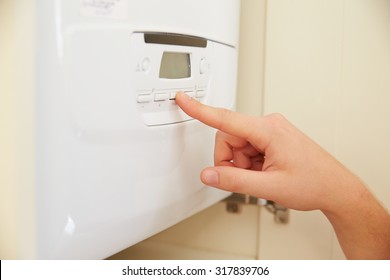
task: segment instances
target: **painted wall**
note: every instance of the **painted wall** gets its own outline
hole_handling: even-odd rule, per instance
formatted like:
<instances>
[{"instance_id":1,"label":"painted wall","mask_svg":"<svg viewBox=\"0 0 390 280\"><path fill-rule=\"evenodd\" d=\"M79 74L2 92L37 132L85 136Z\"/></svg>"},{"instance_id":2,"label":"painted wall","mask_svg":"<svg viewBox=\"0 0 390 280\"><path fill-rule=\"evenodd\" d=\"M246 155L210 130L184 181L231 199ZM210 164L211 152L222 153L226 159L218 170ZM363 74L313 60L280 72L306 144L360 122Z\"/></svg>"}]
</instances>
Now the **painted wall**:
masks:
<instances>
[{"instance_id":1,"label":"painted wall","mask_svg":"<svg viewBox=\"0 0 390 280\"><path fill-rule=\"evenodd\" d=\"M390 47L390 2L386 0L318 0L314 1L304 0L295 1L281 0L268 1L267 15L266 66L264 101L264 113L282 112L296 125L322 145L363 179L386 206L390 207L389 147L390 139ZM271 227L266 217L262 217L262 230L260 234L262 247L261 258L331 258L343 258L336 240L320 213L303 213L295 212L286 237L286 229ZM325 240L321 243L312 228L321 228L326 234L319 235ZM327 243L331 239L333 249L327 252ZM299 244L304 248L299 250L290 244ZM279 242L268 242L275 236L279 238ZM309 250L308 245L318 248L317 252Z\"/></svg>"},{"instance_id":2,"label":"painted wall","mask_svg":"<svg viewBox=\"0 0 390 280\"><path fill-rule=\"evenodd\" d=\"M0 259L7 258L30 258L33 251L32 244L33 234L23 238L23 232L34 232L33 215L33 205L34 201L29 198L34 197L33 184L34 180L33 171L34 132L33 121L34 115L33 108L34 104L33 89L33 64L34 20L32 10L36 1L0 0L0 7L0 222L1 226L0 235ZM28 211L19 211L23 207ZM17 217L16 221L13 217Z\"/></svg>"}]
</instances>

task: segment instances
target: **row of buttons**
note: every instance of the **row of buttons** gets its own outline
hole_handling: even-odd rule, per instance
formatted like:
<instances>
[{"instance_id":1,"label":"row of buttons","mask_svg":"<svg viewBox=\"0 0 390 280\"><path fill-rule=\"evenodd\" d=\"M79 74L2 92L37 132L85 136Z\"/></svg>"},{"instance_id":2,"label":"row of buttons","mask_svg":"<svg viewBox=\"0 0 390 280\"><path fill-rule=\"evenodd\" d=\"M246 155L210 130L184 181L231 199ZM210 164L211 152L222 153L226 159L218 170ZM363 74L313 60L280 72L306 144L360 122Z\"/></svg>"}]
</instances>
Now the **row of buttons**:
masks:
<instances>
[{"instance_id":1,"label":"row of buttons","mask_svg":"<svg viewBox=\"0 0 390 280\"><path fill-rule=\"evenodd\" d=\"M140 103L148 103L154 101L154 102L158 102L170 100L175 100L176 96L176 92L157 92L153 94L151 93L142 93L137 96L137 102ZM205 97L207 91L203 90L197 90L195 91L184 91L185 93L191 97L196 98L201 98Z\"/></svg>"}]
</instances>

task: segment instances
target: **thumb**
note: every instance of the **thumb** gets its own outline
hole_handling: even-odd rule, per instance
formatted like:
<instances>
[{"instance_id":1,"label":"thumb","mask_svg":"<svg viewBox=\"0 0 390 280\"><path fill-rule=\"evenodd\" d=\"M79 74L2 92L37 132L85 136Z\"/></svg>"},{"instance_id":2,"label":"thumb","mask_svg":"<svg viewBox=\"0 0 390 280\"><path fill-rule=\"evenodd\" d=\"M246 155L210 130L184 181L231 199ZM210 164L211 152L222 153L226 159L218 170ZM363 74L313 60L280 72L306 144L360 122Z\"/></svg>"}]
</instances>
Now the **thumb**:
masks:
<instances>
[{"instance_id":1,"label":"thumb","mask_svg":"<svg viewBox=\"0 0 390 280\"><path fill-rule=\"evenodd\" d=\"M226 166L218 166L216 167L211 167L204 169L201 173L201 179L204 184L231 192L246 194L252 195L256 197L272 200L272 199L277 191L277 185L275 180L277 176L272 172L256 171Z\"/></svg>"}]
</instances>

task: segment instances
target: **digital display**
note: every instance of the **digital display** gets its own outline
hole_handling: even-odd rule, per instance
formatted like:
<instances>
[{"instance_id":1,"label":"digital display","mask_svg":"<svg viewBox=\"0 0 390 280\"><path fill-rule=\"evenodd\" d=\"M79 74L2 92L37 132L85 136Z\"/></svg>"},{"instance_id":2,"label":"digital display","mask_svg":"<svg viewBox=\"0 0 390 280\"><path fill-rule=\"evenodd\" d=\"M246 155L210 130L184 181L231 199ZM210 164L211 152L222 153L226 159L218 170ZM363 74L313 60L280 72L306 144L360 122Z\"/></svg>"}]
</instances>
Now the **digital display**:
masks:
<instances>
[{"instance_id":1,"label":"digital display","mask_svg":"<svg viewBox=\"0 0 390 280\"><path fill-rule=\"evenodd\" d=\"M164 52L162 57L159 76L160 78L171 79L180 79L187 78L191 77L191 71L190 54L186 53Z\"/></svg>"}]
</instances>

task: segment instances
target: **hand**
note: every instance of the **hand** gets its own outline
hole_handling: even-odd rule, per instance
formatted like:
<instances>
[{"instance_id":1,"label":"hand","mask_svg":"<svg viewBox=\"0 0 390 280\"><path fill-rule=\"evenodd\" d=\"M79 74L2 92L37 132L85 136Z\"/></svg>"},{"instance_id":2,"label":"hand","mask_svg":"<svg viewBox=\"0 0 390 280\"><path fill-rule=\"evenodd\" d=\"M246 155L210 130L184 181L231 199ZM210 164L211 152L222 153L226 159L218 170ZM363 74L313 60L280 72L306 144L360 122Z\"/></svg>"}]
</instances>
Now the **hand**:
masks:
<instances>
[{"instance_id":1,"label":"hand","mask_svg":"<svg viewBox=\"0 0 390 280\"><path fill-rule=\"evenodd\" d=\"M274 201L286 207L299 210L310 210L319 209L325 211L331 211L343 203L343 196L348 194L348 188L339 188L343 184L348 186L357 181L356 177L352 174L328 153L296 128L282 116L278 114L274 114L264 117L257 117L247 116L224 109L214 108L202 104L182 93L177 93L176 102L186 113L202 122L219 130L216 135L214 161L216 166L207 168L201 172L201 180L207 185L233 192L243 193Z\"/></svg>"},{"instance_id":2,"label":"hand","mask_svg":"<svg viewBox=\"0 0 390 280\"><path fill-rule=\"evenodd\" d=\"M288 208L299 210L321 210L330 221L336 233L341 246L347 258L360 259L390 259L390 216L384 207L380 204L359 179L328 153L296 128L282 116L278 114L274 114L263 117L255 117L247 116L224 109L213 108L202 104L179 92L176 96L176 103L189 115L212 127L217 129L214 158L215 166L204 169L201 174L201 180L207 185L233 192L243 193L274 201Z\"/></svg>"}]
</instances>

